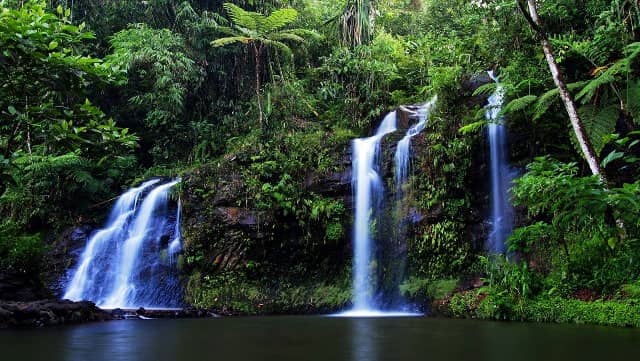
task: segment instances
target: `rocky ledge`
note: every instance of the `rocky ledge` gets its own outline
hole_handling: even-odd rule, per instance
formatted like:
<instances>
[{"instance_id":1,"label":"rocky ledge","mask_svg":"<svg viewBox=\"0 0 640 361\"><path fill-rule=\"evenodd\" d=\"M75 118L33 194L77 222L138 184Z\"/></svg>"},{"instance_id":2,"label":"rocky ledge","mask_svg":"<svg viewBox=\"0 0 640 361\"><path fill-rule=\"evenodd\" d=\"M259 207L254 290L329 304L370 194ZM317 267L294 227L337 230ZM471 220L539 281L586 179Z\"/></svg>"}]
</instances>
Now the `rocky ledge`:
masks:
<instances>
[{"instance_id":1,"label":"rocky ledge","mask_svg":"<svg viewBox=\"0 0 640 361\"><path fill-rule=\"evenodd\" d=\"M115 308L111 312L111 316L115 319L175 319L198 318L204 318L219 317L215 314L205 310L193 308L171 309L146 309L142 307L136 310Z\"/></svg>"},{"instance_id":2,"label":"rocky ledge","mask_svg":"<svg viewBox=\"0 0 640 361\"><path fill-rule=\"evenodd\" d=\"M75 302L67 300L42 300L30 302L6 301L0 301L0 328L33 327L39 327L90 322L105 321L114 319L111 314L97 307L94 303L86 301L79 302Z\"/></svg>"}]
</instances>

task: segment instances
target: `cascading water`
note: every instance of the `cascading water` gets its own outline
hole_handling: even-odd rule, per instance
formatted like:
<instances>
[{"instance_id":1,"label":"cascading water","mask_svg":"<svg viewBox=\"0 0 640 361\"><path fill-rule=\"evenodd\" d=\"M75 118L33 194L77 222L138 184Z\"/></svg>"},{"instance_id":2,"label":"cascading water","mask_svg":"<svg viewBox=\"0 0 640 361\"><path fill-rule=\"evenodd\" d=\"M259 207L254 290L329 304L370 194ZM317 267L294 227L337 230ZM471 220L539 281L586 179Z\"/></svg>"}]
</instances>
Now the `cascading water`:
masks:
<instances>
[{"instance_id":1,"label":"cascading water","mask_svg":"<svg viewBox=\"0 0 640 361\"><path fill-rule=\"evenodd\" d=\"M180 198L178 201L176 216L176 219L174 231L174 235L173 239L169 245L168 251L171 263L175 262L175 257L181 250L182 245L181 240L182 240L181 227L181 220L182 204Z\"/></svg>"},{"instance_id":2,"label":"cascading water","mask_svg":"<svg viewBox=\"0 0 640 361\"><path fill-rule=\"evenodd\" d=\"M170 220L168 196L170 190L179 180L155 186L160 180L152 180L128 191L120 197L114 206L105 228L95 233L89 240L63 298L74 300L92 300L100 307L111 308L164 307L176 307L180 305L180 287L177 276L176 260L175 256L180 249L180 204L174 222Z\"/></svg>"},{"instance_id":3,"label":"cascading water","mask_svg":"<svg viewBox=\"0 0 640 361\"><path fill-rule=\"evenodd\" d=\"M395 131L397 124L397 113L393 111L386 116L373 136L366 138L355 139L352 144L353 149L352 168L352 185L354 192L355 209L354 230L353 237L354 241L353 278L353 306L351 310L334 315L340 317L364 317L403 316L414 315L402 312L388 312L380 311L378 306L374 300L374 294L376 286L372 264L374 251L375 229L380 226L381 221L380 217L384 194L384 183L380 174L380 143L384 136Z\"/></svg>"},{"instance_id":4,"label":"cascading water","mask_svg":"<svg viewBox=\"0 0 640 361\"><path fill-rule=\"evenodd\" d=\"M507 162L507 153L506 130L500 112L504 101L505 89L499 82L497 78L491 70L488 75L496 82L497 86L496 91L488 98L488 104L485 108L485 116L488 122L488 136L490 147L491 198L491 217L490 221L491 227L487 247L489 252L497 254L501 254L505 252L505 244L507 237L511 234L513 225L513 209L509 200L508 191L513 178Z\"/></svg>"},{"instance_id":5,"label":"cascading water","mask_svg":"<svg viewBox=\"0 0 640 361\"><path fill-rule=\"evenodd\" d=\"M372 237L371 233L372 221L372 215L376 213L377 203L382 199L384 191L383 182L378 171L380 144L381 139L387 134L396 130L396 111L388 114L384 119L374 135L368 138L355 139L353 142L352 181L355 197L354 248L353 286L354 290L353 311L368 311L376 309L373 299L372 290L371 264L372 256Z\"/></svg>"},{"instance_id":6,"label":"cascading water","mask_svg":"<svg viewBox=\"0 0 640 361\"><path fill-rule=\"evenodd\" d=\"M411 139L425 128L427 124L429 116L435 106L437 101L437 97L435 97L428 102L420 106L416 111L418 122L409 129L404 137L398 143L395 155L395 173L396 195L397 198L401 198L402 194L402 186L407 180L409 172L411 145Z\"/></svg>"},{"instance_id":7,"label":"cascading water","mask_svg":"<svg viewBox=\"0 0 640 361\"><path fill-rule=\"evenodd\" d=\"M79 263L71 280L68 284L63 299L80 300L84 299L99 300L103 297L104 286L113 282L115 275L109 267L96 267L96 265L104 265L110 262L113 251L118 248L118 242L121 238L126 236L126 226L135 211L140 196L145 190L160 181L156 179L144 183L140 186L129 190L119 197L110 214L105 227L94 234L89 240L80 258Z\"/></svg>"}]
</instances>

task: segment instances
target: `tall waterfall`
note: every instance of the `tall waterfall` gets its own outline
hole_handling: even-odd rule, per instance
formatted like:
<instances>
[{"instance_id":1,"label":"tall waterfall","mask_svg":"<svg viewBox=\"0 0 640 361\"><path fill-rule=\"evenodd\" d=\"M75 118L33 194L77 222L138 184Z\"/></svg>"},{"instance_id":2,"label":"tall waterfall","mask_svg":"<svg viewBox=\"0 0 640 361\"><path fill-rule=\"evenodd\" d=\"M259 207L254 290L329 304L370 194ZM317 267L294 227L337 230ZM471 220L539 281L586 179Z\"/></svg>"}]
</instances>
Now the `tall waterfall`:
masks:
<instances>
[{"instance_id":1,"label":"tall waterfall","mask_svg":"<svg viewBox=\"0 0 640 361\"><path fill-rule=\"evenodd\" d=\"M372 137L353 140L352 181L355 198L354 243L354 265L353 269L354 275L353 282L354 292L353 307L354 311L368 311L376 308L373 299L371 263L372 257L372 241L371 228L377 226L372 222L384 193L384 185L379 173L380 141L387 134L396 130L396 111L388 114Z\"/></svg>"},{"instance_id":2,"label":"tall waterfall","mask_svg":"<svg viewBox=\"0 0 640 361\"><path fill-rule=\"evenodd\" d=\"M116 202L104 228L96 232L88 241L63 297L72 300L90 300L104 308L175 307L180 305L180 288L178 280L175 255L180 249L180 204L173 221L169 212L169 190L180 181L178 179L158 186L159 180L155 179L144 183L140 186L127 191Z\"/></svg>"},{"instance_id":3,"label":"tall waterfall","mask_svg":"<svg viewBox=\"0 0 640 361\"><path fill-rule=\"evenodd\" d=\"M429 116L435 106L437 101L437 97L434 97L428 102L419 107L416 111L418 122L409 129L404 137L398 143L395 155L395 174L396 194L399 199L402 194L402 186L407 180L409 172L411 144L411 139L416 135L423 131L427 124Z\"/></svg>"},{"instance_id":4,"label":"tall waterfall","mask_svg":"<svg viewBox=\"0 0 640 361\"><path fill-rule=\"evenodd\" d=\"M507 151L506 128L500 115L504 100L505 90L491 70L488 75L496 82L497 86L496 91L488 98L488 104L485 108L485 116L488 121L488 136L490 147L491 198L491 219L490 217L491 229L487 246L487 250L492 253L504 253L506 246L505 241L512 232L513 222L513 209L509 199L508 191L512 182L513 178L507 162Z\"/></svg>"}]
</instances>

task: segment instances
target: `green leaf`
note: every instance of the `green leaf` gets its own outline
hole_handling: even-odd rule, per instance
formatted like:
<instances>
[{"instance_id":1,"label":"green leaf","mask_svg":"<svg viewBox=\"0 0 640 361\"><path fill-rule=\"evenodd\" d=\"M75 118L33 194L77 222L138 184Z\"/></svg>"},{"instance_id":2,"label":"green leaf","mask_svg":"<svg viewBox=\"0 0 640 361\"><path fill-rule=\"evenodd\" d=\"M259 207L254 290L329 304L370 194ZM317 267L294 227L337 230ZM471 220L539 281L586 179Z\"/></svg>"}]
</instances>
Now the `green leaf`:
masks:
<instances>
[{"instance_id":1,"label":"green leaf","mask_svg":"<svg viewBox=\"0 0 640 361\"><path fill-rule=\"evenodd\" d=\"M15 115L17 112L15 108L16 107L14 107L10 105L9 107L8 105L8 110L11 115Z\"/></svg>"},{"instance_id":2,"label":"green leaf","mask_svg":"<svg viewBox=\"0 0 640 361\"><path fill-rule=\"evenodd\" d=\"M61 15L63 14L63 7L60 5L58 5L57 9L56 7L56 12Z\"/></svg>"},{"instance_id":3,"label":"green leaf","mask_svg":"<svg viewBox=\"0 0 640 361\"><path fill-rule=\"evenodd\" d=\"M57 48L59 44L58 43L58 42L54 40L49 43L48 48L49 50L53 50Z\"/></svg>"},{"instance_id":4,"label":"green leaf","mask_svg":"<svg viewBox=\"0 0 640 361\"><path fill-rule=\"evenodd\" d=\"M607 155L607 157L603 159L601 163L602 167L605 167L610 163L616 160L620 159L624 157L624 152L620 152L613 150L615 151L613 151Z\"/></svg>"},{"instance_id":5,"label":"green leaf","mask_svg":"<svg viewBox=\"0 0 640 361\"><path fill-rule=\"evenodd\" d=\"M509 102L503 109L503 113L512 113L518 111L524 110L536 101L538 97L534 95L528 95L523 97L515 99Z\"/></svg>"},{"instance_id":6,"label":"green leaf","mask_svg":"<svg viewBox=\"0 0 640 361\"><path fill-rule=\"evenodd\" d=\"M462 127L458 130L461 134L465 135L467 134L479 132L482 129L487 125L487 121L483 120L484 121L480 121L469 124Z\"/></svg>"}]
</instances>

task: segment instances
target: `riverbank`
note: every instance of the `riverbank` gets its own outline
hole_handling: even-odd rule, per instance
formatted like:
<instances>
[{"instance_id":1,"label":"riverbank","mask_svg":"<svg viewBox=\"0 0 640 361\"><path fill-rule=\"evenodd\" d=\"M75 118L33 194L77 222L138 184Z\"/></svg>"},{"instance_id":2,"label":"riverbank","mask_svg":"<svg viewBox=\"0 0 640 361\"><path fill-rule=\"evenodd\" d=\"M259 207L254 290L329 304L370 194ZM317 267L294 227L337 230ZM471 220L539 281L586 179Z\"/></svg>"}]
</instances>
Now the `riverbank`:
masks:
<instances>
[{"instance_id":1,"label":"riverbank","mask_svg":"<svg viewBox=\"0 0 640 361\"><path fill-rule=\"evenodd\" d=\"M93 303L88 301L76 302L65 300L41 300L29 302L9 301L0 301L0 328L42 327L105 321L115 319L111 313L99 308Z\"/></svg>"},{"instance_id":2,"label":"riverbank","mask_svg":"<svg viewBox=\"0 0 640 361\"><path fill-rule=\"evenodd\" d=\"M13 301L0 301L0 328L31 328L66 325L128 319L177 319L218 317L218 314L205 310L191 307L170 309L147 309L143 308L133 309L101 309L92 302L87 301L75 302L67 300L60 300L51 299L27 302Z\"/></svg>"},{"instance_id":3,"label":"riverbank","mask_svg":"<svg viewBox=\"0 0 640 361\"><path fill-rule=\"evenodd\" d=\"M559 297L515 300L503 295L495 295L478 292L477 289L454 294L443 299L436 300L431 303L431 315L458 318L504 321L548 323L583 324L607 326L640 328L640 299L617 299L607 300L603 299L591 300L569 299Z\"/></svg>"}]
</instances>

